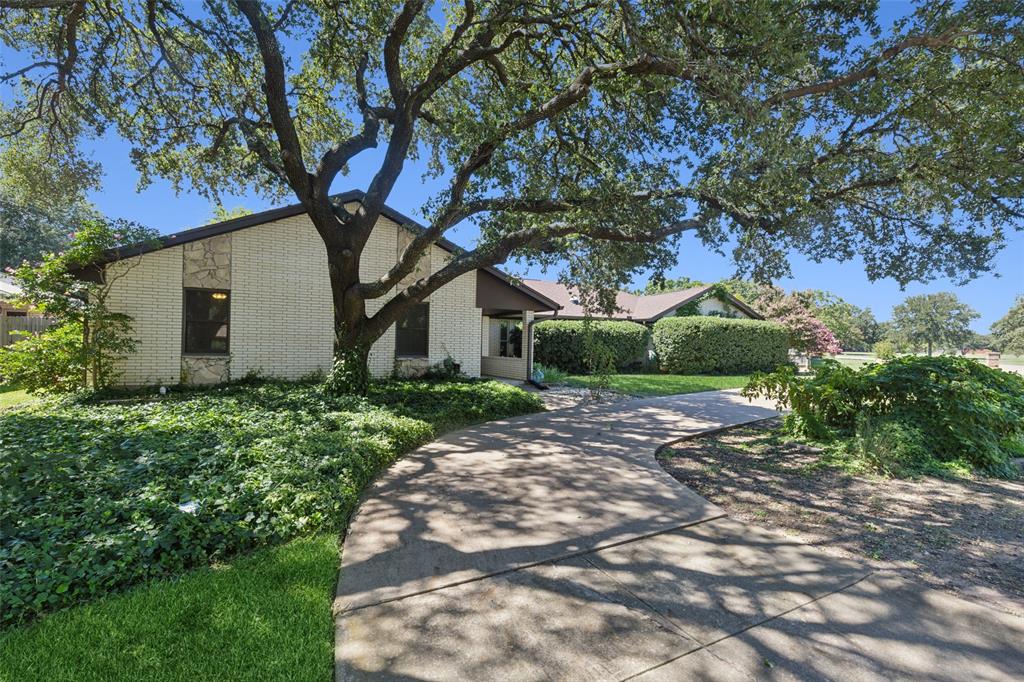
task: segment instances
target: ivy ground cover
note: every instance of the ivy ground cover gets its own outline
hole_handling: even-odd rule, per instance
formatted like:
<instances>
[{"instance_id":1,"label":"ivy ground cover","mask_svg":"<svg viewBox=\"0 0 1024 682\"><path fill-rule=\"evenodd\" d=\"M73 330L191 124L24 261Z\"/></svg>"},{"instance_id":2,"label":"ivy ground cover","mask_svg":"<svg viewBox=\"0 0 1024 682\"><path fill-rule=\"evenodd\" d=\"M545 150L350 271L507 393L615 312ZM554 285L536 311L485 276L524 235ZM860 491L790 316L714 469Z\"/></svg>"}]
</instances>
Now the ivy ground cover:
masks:
<instances>
[{"instance_id":1,"label":"ivy ground cover","mask_svg":"<svg viewBox=\"0 0 1024 682\"><path fill-rule=\"evenodd\" d=\"M398 456L449 428L541 409L536 397L499 382L448 382L389 382L374 384L368 397L331 396L314 384L259 383L109 404L83 400L48 401L0 413L0 547L2 626L10 626L153 579L176 577L194 568L222 563L242 552L321 532L338 533L345 523L367 481Z\"/></svg>"}]
</instances>

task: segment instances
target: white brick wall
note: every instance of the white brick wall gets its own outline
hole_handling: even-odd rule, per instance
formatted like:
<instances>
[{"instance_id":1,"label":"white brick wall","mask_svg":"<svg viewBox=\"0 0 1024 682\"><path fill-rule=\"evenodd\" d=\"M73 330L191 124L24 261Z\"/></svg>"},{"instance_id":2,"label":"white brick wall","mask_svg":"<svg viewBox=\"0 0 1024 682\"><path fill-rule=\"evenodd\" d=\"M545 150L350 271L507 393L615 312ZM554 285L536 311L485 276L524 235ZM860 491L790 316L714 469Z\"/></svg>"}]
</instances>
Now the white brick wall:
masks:
<instances>
[{"instance_id":1,"label":"white brick wall","mask_svg":"<svg viewBox=\"0 0 1024 682\"><path fill-rule=\"evenodd\" d=\"M232 378L237 379L250 372L291 379L296 379L318 370L326 371L330 368L333 345L333 320L332 301L328 279L325 247L306 216L297 216L234 232L232 236L231 348L232 360L231 368Z\"/></svg>"},{"instance_id":2,"label":"white brick wall","mask_svg":"<svg viewBox=\"0 0 1024 682\"><path fill-rule=\"evenodd\" d=\"M108 305L112 310L129 314L133 317L133 334L138 343L136 352L123 360L118 368L121 372L120 382L129 385L156 384L178 384L181 373L182 322L182 266L183 250L180 245L121 261L110 266L110 278L123 273L113 284L108 299Z\"/></svg>"},{"instance_id":3,"label":"white brick wall","mask_svg":"<svg viewBox=\"0 0 1024 682\"><path fill-rule=\"evenodd\" d=\"M238 379L251 371L282 378L297 379L314 371L330 369L333 344L333 313L324 246L307 216L301 215L232 232L230 346L232 379ZM140 339L139 352L125 362L124 384L177 383L181 369L182 299L182 246L145 254L136 269L114 287L112 306L135 317L136 336ZM468 375L479 376L482 329L480 309L475 307L476 273L470 271L428 297L430 305L429 360L437 363L450 354ZM384 273L396 261L399 225L382 217L368 241L362 259L361 276L365 282ZM374 376L390 376L394 366L395 335L393 325L371 348L369 367ZM434 272L444 266L450 255L435 245L428 256ZM367 301L367 314L372 316L389 297Z\"/></svg>"}]
</instances>

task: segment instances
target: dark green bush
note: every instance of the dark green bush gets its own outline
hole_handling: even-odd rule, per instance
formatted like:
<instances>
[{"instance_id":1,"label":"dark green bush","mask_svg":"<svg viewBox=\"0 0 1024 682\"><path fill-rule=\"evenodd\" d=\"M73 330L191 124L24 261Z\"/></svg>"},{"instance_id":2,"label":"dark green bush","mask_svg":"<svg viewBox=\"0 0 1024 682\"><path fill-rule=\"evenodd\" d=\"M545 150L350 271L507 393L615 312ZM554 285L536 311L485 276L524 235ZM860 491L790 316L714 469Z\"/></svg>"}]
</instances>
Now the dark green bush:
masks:
<instances>
[{"instance_id":1,"label":"dark green bush","mask_svg":"<svg viewBox=\"0 0 1024 682\"><path fill-rule=\"evenodd\" d=\"M375 474L406 451L433 438L438 431L470 423L539 410L537 397L499 382L397 382L373 383L368 398L331 395L316 384L254 383L170 395L167 399L103 404L71 399L0 412L0 623L11 624L151 578L174 575L248 549L318 530L339 531L345 523L363 488Z\"/></svg>"},{"instance_id":2,"label":"dark green bush","mask_svg":"<svg viewBox=\"0 0 1024 682\"><path fill-rule=\"evenodd\" d=\"M791 368L783 368L773 373L755 376L745 390L747 396L766 396L794 410L787 425L805 435L820 439L836 436L853 436L860 419L877 417L897 422L920 433L919 441L938 462L962 461L979 470L998 475L1013 474L1008 461L1024 436L1024 376L989 368L970 359L949 356L927 357L908 356L854 370L826 360L815 376L808 379L797 377Z\"/></svg>"},{"instance_id":3,"label":"dark green bush","mask_svg":"<svg viewBox=\"0 0 1024 682\"><path fill-rule=\"evenodd\" d=\"M653 338L660 369L664 372L675 374L740 374L758 370L769 371L788 362L788 333L783 326L773 322L755 320L700 316L663 318L654 324Z\"/></svg>"},{"instance_id":4,"label":"dark green bush","mask_svg":"<svg viewBox=\"0 0 1024 682\"><path fill-rule=\"evenodd\" d=\"M643 325L629 321L603 320L584 321L580 320L548 320L535 324L535 361L546 366L554 367L573 374L586 373L610 366L617 370L640 364L646 354L650 331Z\"/></svg>"}]
</instances>

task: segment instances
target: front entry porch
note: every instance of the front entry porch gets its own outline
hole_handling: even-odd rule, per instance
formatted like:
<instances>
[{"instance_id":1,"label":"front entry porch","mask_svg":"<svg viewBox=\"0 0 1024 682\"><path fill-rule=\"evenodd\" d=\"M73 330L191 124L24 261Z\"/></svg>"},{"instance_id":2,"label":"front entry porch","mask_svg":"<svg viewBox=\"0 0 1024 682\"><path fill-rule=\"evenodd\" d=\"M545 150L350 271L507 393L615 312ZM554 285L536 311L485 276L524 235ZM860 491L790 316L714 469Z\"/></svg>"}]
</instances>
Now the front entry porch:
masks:
<instances>
[{"instance_id":1,"label":"front entry porch","mask_svg":"<svg viewBox=\"0 0 1024 682\"><path fill-rule=\"evenodd\" d=\"M557 312L559 305L540 294L509 279L503 279L494 271L480 270L477 277L477 305L481 310L481 375L527 382L532 377L534 312Z\"/></svg>"}]
</instances>

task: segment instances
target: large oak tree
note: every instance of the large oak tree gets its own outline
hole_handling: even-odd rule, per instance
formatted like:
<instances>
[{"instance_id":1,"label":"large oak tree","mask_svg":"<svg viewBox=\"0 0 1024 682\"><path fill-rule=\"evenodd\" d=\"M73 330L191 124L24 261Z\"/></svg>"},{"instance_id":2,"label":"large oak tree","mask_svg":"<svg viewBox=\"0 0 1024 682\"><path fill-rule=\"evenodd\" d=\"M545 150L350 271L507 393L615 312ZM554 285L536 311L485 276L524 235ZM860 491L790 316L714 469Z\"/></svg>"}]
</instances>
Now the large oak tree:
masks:
<instances>
[{"instance_id":1,"label":"large oak tree","mask_svg":"<svg viewBox=\"0 0 1024 682\"><path fill-rule=\"evenodd\" d=\"M367 347L415 303L463 273L516 256L544 263L567 262L567 277L610 287L640 267L662 268L671 262L679 235L689 232L714 249L732 241L739 269L764 279L786 273L786 254L794 249L816 260L862 258L870 278L892 277L902 283L944 275L965 279L987 269L1007 230L1021 228L1024 80L1021 2L925 2L892 27L880 27L870 1L569 0L426 2L415 0L216 1L0 0L0 40L20 58L0 77L18 92L0 134L17 135L25 125L72 120L115 131L133 145L132 158L145 179L156 175L214 197L225 189L252 188L276 196L291 193L302 203L326 247L335 312L336 352L346 373L363 381ZM423 159L448 186L423 204L428 224L385 275L365 282L358 275L363 249L385 202L412 158ZM465 220L479 226L480 240L438 271L396 292L427 248ZM354 214L331 202L332 187L354 159L367 155L379 161L373 174L353 179L366 193ZM370 316L366 302L377 297L388 301Z\"/></svg>"}]
</instances>

